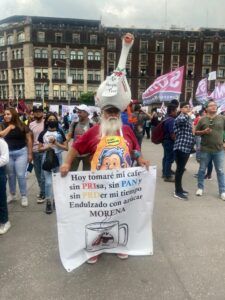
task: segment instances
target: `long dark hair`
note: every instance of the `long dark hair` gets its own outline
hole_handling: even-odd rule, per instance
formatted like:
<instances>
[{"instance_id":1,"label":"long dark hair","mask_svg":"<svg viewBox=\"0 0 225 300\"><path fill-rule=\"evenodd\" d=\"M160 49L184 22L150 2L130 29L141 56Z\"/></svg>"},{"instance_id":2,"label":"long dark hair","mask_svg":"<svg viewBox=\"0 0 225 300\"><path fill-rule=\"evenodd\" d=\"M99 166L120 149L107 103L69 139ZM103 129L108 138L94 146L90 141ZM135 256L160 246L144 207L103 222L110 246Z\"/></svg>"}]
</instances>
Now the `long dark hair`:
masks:
<instances>
[{"instance_id":1,"label":"long dark hair","mask_svg":"<svg viewBox=\"0 0 225 300\"><path fill-rule=\"evenodd\" d=\"M58 119L57 115L55 113L51 112L49 112L46 116L44 123L44 130L47 130L48 128L48 121L49 117L54 116L57 122L58 122ZM56 129L58 130L59 128L59 123L57 123Z\"/></svg>"},{"instance_id":2,"label":"long dark hair","mask_svg":"<svg viewBox=\"0 0 225 300\"><path fill-rule=\"evenodd\" d=\"M24 123L20 120L18 112L13 108L12 107L6 108L5 111L8 111L6 110L10 111L10 112L12 116L11 121L8 123L11 124L15 125L15 127L17 127L23 132L25 132L25 124L22 124Z\"/></svg>"}]
</instances>

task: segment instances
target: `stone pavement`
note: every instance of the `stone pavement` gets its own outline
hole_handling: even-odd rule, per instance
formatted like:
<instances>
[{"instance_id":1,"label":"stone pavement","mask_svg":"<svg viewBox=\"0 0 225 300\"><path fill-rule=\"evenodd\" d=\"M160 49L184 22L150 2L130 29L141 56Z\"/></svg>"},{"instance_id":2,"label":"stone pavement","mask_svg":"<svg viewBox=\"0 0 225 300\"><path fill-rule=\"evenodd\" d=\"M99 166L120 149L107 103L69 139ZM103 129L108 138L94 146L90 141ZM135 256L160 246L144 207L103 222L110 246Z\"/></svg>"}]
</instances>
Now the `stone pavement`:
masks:
<instances>
[{"instance_id":1,"label":"stone pavement","mask_svg":"<svg viewBox=\"0 0 225 300\"><path fill-rule=\"evenodd\" d=\"M216 182L214 172L212 181L207 181L205 195L200 198L195 196L196 180L193 176L198 167L194 158L190 158L184 177L184 188L190 192L189 202L173 198L174 184L164 182L161 178L161 167L162 147L154 145L148 140L144 140L143 151L146 157L158 166L157 188L153 222L154 244L154 256L132 257L125 261L121 261L114 255L103 255L96 265L83 264L81 267L70 273L65 271L60 261L58 249L56 219L55 213L49 216L44 213L44 206L36 204L37 185L33 175L28 177L29 191L29 208L22 208L19 203L10 204L10 219L12 223L12 227L8 233L0 238L0 300L66 299L89 300L116 299L120 300L169 299L173 300L194 299L225 299L225 203L218 199Z\"/></svg>"}]
</instances>

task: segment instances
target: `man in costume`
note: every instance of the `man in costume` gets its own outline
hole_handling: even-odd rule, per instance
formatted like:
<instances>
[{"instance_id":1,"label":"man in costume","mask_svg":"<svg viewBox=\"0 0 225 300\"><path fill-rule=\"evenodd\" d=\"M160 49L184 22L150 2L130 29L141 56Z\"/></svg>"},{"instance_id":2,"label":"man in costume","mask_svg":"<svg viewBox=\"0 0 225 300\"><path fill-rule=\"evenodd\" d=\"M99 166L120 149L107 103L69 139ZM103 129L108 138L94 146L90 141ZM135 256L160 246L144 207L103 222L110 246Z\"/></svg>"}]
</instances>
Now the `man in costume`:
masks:
<instances>
[{"instance_id":1,"label":"man in costume","mask_svg":"<svg viewBox=\"0 0 225 300\"><path fill-rule=\"evenodd\" d=\"M123 47L119 63L117 68L111 76L106 79L100 86L97 92L96 100L101 109L101 119L100 124L97 124L84 133L78 140L74 142L66 157L64 164L61 166L60 171L62 176L66 176L70 170L73 160L79 155L89 153L91 162L91 170L98 170L117 169L131 167L132 163L132 160L136 160L138 165L144 167L149 167L149 162L144 159L141 153L139 144L132 130L129 126L122 124L120 113L126 109L130 102L131 97L130 90L126 79L124 70L125 70L126 56L133 42L133 36L130 34L126 34L123 40ZM87 261L90 263L94 263L98 261L98 256L94 256ZM128 257L128 254L117 254L119 258L124 259Z\"/></svg>"}]
</instances>

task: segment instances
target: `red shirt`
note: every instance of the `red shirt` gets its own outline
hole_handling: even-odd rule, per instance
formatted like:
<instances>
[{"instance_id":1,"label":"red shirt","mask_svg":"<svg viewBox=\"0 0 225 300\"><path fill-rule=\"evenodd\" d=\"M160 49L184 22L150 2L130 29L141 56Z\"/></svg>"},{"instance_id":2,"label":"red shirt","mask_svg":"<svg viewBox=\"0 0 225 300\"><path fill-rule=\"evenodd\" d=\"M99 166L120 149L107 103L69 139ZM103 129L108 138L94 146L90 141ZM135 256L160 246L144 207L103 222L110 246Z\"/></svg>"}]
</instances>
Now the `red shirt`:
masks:
<instances>
[{"instance_id":1,"label":"red shirt","mask_svg":"<svg viewBox=\"0 0 225 300\"><path fill-rule=\"evenodd\" d=\"M87 154L93 155L95 152L97 148L98 143L100 142L100 133L99 135L100 129L100 125L98 124L91 128L81 136L78 140L73 143L72 147L77 150L80 155ZM123 124L122 129L123 136L126 141L130 154L132 154L132 151L135 150L140 151L140 147L136 138L132 130L129 126Z\"/></svg>"}]
</instances>

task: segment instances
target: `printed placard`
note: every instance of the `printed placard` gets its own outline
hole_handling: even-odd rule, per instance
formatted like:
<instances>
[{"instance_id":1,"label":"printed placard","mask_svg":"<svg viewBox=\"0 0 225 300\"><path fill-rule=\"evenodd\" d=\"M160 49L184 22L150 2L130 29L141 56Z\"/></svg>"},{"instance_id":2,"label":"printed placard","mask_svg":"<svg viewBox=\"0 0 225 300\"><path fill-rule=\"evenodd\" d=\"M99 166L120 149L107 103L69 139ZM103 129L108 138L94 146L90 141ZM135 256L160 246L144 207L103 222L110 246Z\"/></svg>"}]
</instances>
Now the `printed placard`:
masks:
<instances>
[{"instance_id":1,"label":"printed placard","mask_svg":"<svg viewBox=\"0 0 225 300\"><path fill-rule=\"evenodd\" d=\"M130 255L153 255L152 227L152 216L155 192L156 174L156 167L151 167L148 171L144 168L138 167L125 169L89 172L90 171L73 172L69 173L66 177L62 178L59 173L53 175L53 183L54 195L56 206L58 233L59 247L61 260L64 267L69 272L78 267L91 257L104 252L111 253L126 253Z\"/></svg>"}]
</instances>

